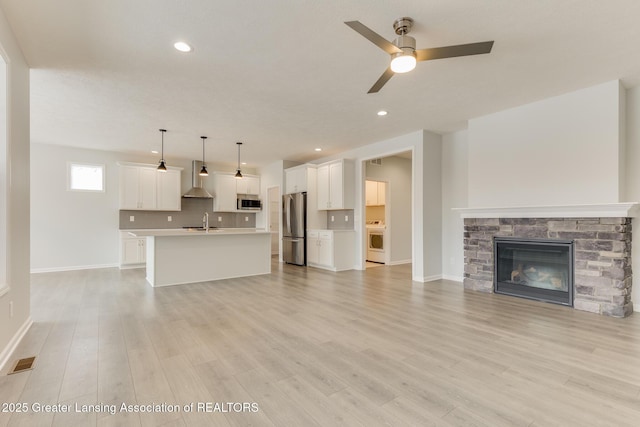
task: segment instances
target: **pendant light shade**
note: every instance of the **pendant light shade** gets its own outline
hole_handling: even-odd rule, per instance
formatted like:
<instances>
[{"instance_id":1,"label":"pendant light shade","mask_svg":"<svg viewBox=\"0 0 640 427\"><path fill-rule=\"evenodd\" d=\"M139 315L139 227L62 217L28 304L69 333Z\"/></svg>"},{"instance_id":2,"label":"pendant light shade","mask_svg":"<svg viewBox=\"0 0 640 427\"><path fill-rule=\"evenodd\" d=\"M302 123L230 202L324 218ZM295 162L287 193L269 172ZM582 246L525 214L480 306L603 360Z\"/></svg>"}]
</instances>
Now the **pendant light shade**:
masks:
<instances>
[{"instance_id":1,"label":"pendant light shade","mask_svg":"<svg viewBox=\"0 0 640 427\"><path fill-rule=\"evenodd\" d=\"M205 140L208 138L205 136L201 136L202 140L203 153L202 166L202 167L199 173L200 176L208 176L208 172L206 167L205 156Z\"/></svg>"},{"instance_id":2,"label":"pendant light shade","mask_svg":"<svg viewBox=\"0 0 640 427\"><path fill-rule=\"evenodd\" d=\"M166 131L166 129L158 129L161 133L162 142L161 155L160 163L157 169L160 172L166 172L167 170L164 159L163 151L164 143L164 134Z\"/></svg>"},{"instance_id":3,"label":"pendant light shade","mask_svg":"<svg viewBox=\"0 0 640 427\"><path fill-rule=\"evenodd\" d=\"M237 142L238 150L238 161L237 170L234 178L241 179L243 178L240 167L240 148L242 144L242 142Z\"/></svg>"}]
</instances>

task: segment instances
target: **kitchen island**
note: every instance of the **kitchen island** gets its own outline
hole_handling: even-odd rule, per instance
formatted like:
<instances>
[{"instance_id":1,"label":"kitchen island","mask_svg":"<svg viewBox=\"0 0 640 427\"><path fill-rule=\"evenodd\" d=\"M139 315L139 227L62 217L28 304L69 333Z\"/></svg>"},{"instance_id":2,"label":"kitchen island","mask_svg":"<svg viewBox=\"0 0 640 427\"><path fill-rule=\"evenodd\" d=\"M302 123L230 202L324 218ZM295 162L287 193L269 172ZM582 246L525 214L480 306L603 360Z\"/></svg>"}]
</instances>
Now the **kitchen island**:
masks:
<instances>
[{"instance_id":1,"label":"kitchen island","mask_svg":"<svg viewBox=\"0 0 640 427\"><path fill-rule=\"evenodd\" d=\"M263 230L249 229L214 229L206 230L182 229L156 229L152 230L129 230L130 234L136 237L146 237L146 280L154 287L193 283L271 273L271 233Z\"/></svg>"}]
</instances>

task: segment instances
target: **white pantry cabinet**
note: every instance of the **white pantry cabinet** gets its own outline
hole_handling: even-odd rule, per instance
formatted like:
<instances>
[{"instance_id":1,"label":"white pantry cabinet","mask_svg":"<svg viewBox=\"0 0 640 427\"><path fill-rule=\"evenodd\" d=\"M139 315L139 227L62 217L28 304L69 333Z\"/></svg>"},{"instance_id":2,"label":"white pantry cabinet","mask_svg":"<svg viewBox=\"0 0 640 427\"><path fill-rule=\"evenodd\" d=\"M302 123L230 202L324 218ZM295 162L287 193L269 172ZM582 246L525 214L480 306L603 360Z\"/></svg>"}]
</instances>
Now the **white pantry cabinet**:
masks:
<instances>
[{"instance_id":1,"label":"white pantry cabinet","mask_svg":"<svg viewBox=\"0 0 640 427\"><path fill-rule=\"evenodd\" d=\"M181 168L168 168L166 173L158 172L154 165L119 163L120 210L150 210L181 211Z\"/></svg>"},{"instance_id":2,"label":"white pantry cabinet","mask_svg":"<svg viewBox=\"0 0 640 427\"><path fill-rule=\"evenodd\" d=\"M317 171L317 209L322 210L354 209L355 170L353 161L344 159L334 161L325 163L318 166Z\"/></svg>"},{"instance_id":3,"label":"white pantry cabinet","mask_svg":"<svg viewBox=\"0 0 640 427\"><path fill-rule=\"evenodd\" d=\"M355 232L352 230L307 230L307 263L309 266L321 268L333 271L351 270L354 266L355 238Z\"/></svg>"},{"instance_id":4,"label":"white pantry cabinet","mask_svg":"<svg viewBox=\"0 0 640 427\"><path fill-rule=\"evenodd\" d=\"M142 266L146 261L146 238L134 237L127 232L121 230L120 235L120 268L132 268Z\"/></svg>"}]
</instances>

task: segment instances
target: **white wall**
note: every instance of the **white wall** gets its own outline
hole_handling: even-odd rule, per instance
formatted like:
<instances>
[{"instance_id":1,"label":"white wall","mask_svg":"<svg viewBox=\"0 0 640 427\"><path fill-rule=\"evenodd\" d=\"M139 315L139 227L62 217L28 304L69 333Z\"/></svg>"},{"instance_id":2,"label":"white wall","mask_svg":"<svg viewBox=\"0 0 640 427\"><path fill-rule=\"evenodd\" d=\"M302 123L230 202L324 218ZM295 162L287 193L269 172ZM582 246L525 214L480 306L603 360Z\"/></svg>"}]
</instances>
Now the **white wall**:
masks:
<instances>
[{"instance_id":1,"label":"white wall","mask_svg":"<svg viewBox=\"0 0 640 427\"><path fill-rule=\"evenodd\" d=\"M387 182L387 196L389 216L386 220L388 229L387 237L389 241L390 263L395 264L412 260L412 239L411 216L411 207L412 185L412 159L395 156L383 158L382 165L373 165L366 162L366 179L370 179Z\"/></svg>"},{"instance_id":2,"label":"white wall","mask_svg":"<svg viewBox=\"0 0 640 427\"><path fill-rule=\"evenodd\" d=\"M621 93L618 80L478 118L469 121L469 144L468 197L469 207L559 205L619 202L620 198L620 179L619 150L624 131L621 127L620 117Z\"/></svg>"},{"instance_id":3,"label":"white wall","mask_svg":"<svg viewBox=\"0 0 640 427\"><path fill-rule=\"evenodd\" d=\"M0 53L7 64L6 82L7 86L7 165L6 176L7 200L7 233L6 237L7 277L9 291L0 297L0 369L6 361L10 353L30 324L29 247L29 139L30 116L29 109L29 69L2 10L0 8ZM13 303L13 318L10 313L9 303Z\"/></svg>"},{"instance_id":4,"label":"white wall","mask_svg":"<svg viewBox=\"0 0 640 427\"><path fill-rule=\"evenodd\" d=\"M117 161L124 160L115 153L39 144L32 144L31 173L32 188L31 193L31 267L32 271L114 266L118 264L119 191ZM105 164L105 193L76 192L67 191L67 174L68 162Z\"/></svg>"},{"instance_id":5,"label":"white wall","mask_svg":"<svg viewBox=\"0 0 640 427\"><path fill-rule=\"evenodd\" d=\"M463 221L459 214L453 211L452 208L467 207L467 144L468 132L466 130L443 135L442 152L442 234L443 277L451 280L462 281L464 273Z\"/></svg>"},{"instance_id":6,"label":"white wall","mask_svg":"<svg viewBox=\"0 0 640 427\"><path fill-rule=\"evenodd\" d=\"M422 211L424 251L423 255L424 263L424 281L436 280L442 278L442 173L442 166L441 162L442 156L442 136L426 131L423 134L423 155L422 168L423 190Z\"/></svg>"}]
</instances>

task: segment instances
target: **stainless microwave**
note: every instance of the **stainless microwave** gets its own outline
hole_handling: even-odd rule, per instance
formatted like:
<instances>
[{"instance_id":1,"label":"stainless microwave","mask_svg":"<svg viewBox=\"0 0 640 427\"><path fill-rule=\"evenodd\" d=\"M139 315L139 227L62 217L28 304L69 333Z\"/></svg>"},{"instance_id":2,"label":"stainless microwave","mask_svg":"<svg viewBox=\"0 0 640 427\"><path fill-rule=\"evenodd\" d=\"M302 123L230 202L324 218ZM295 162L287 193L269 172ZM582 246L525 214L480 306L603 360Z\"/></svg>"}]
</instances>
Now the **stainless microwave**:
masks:
<instances>
[{"instance_id":1,"label":"stainless microwave","mask_svg":"<svg viewBox=\"0 0 640 427\"><path fill-rule=\"evenodd\" d=\"M256 195L252 195L238 194L237 203L237 210L261 210L262 208L261 200Z\"/></svg>"}]
</instances>

